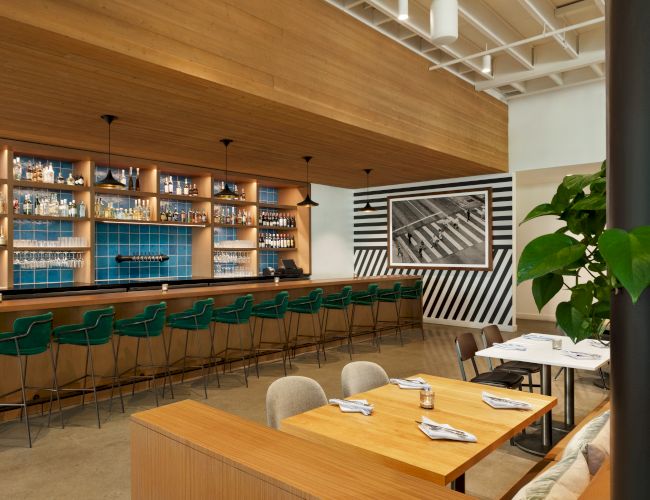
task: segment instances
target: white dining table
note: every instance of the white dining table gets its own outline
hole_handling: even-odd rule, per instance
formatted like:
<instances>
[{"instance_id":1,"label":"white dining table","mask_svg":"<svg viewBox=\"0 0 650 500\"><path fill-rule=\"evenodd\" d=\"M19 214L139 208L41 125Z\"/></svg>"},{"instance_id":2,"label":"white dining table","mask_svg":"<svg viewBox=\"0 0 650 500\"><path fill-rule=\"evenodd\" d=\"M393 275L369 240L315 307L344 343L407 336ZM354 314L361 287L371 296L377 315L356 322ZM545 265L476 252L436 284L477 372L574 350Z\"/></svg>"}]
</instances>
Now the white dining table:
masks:
<instances>
[{"instance_id":1,"label":"white dining table","mask_svg":"<svg viewBox=\"0 0 650 500\"><path fill-rule=\"evenodd\" d=\"M521 350L510 349L494 346L478 351L476 355L482 357L499 359L505 361L517 361L533 363L541 365L541 392L545 395L552 396L551 381L551 367L565 368L565 395L564 399L565 417L565 424L567 431L574 426L574 370L596 371L610 361L610 351L609 346L597 341L589 339L574 343L569 337L563 336L532 333L508 340L505 344L517 344L521 346ZM551 411L542 416L542 425L541 450L531 449L529 451L545 454L553 445L553 428ZM572 351L597 355L598 359L576 359L567 355L562 351ZM562 345L561 349L552 349L552 339L561 339Z\"/></svg>"}]
</instances>

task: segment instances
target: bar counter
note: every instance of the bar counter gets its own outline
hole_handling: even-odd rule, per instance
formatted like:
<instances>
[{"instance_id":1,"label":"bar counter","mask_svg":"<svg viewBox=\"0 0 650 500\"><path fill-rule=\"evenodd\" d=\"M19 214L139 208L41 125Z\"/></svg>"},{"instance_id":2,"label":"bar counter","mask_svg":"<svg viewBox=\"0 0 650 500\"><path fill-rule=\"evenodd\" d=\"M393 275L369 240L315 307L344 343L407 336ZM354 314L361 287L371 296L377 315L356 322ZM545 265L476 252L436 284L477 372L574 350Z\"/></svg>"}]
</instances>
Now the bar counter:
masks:
<instances>
[{"instance_id":1,"label":"bar counter","mask_svg":"<svg viewBox=\"0 0 650 500\"><path fill-rule=\"evenodd\" d=\"M54 313L53 326L81 323L83 312L112 305L115 309L115 319L127 318L142 312L145 306L163 301L167 303L167 314L183 311L191 307L194 301L210 297L214 299L216 307L229 305L239 296L250 293L254 295L255 303L272 298L280 291L288 290L291 299L305 296L316 287L322 288L325 295L341 291L342 286L350 285L356 290L364 290L371 282L387 289L399 280L405 285L413 285L418 276L378 276L360 278L288 279L278 282L250 283L172 288L165 292L160 289L114 292L90 293L32 298L15 298L0 302L0 329L10 332L15 318L50 312ZM60 385L84 374L85 347L61 346L58 375ZM114 363L113 348L110 343L93 347L96 372L102 376L103 399L109 395ZM30 359L27 376L29 386L50 387L51 375L49 354L45 353ZM3 355L0 359L0 395L21 387L15 359ZM123 338L118 363L120 373L132 367L136 356L136 339ZM191 352L210 353L210 334L201 331L190 333ZM185 346L185 331L174 330L171 341L170 358L173 362L182 356ZM281 340L281 333L276 321L266 321L262 333L258 324L255 336L256 342L262 334L265 340ZM329 316L328 330L345 330L342 311L332 311ZM355 314L354 325L368 325L372 322L368 308L359 308ZM226 330L224 325L216 325L215 348L217 352L225 348ZM164 357L162 338L152 339L154 361L162 364ZM392 303L382 304L381 320L394 321L396 314ZM404 301L401 314L414 317L419 310L414 301ZM45 398L50 399L46 392L41 392L34 398L33 411L38 413ZM312 334L312 324L308 320L298 323L301 334ZM283 374L281 363L275 363L265 372L279 376ZM280 353L261 355L260 361L278 359ZM251 338L247 325L243 325L242 332L244 339ZM13 411L0 413L0 420L13 417ZM233 326L231 346L238 341ZM294 321L289 336L296 335L296 321ZM75 404L75 398L67 398L66 405ZM342 351L332 355L339 357L348 354ZM146 385L141 382L137 389L146 389ZM195 376L189 371L185 379ZM392 336L392 331L386 331L386 336ZM289 313L284 324L289 324ZM214 377L211 382L216 388Z\"/></svg>"}]
</instances>

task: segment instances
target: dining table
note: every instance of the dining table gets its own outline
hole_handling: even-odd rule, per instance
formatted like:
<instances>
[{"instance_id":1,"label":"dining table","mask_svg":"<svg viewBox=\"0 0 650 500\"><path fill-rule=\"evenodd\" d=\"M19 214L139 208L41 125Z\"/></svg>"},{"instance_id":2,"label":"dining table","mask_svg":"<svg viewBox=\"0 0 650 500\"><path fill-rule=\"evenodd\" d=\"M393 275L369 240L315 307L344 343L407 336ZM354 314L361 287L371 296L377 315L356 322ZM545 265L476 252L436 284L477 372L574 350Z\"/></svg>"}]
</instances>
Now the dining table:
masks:
<instances>
[{"instance_id":1,"label":"dining table","mask_svg":"<svg viewBox=\"0 0 650 500\"><path fill-rule=\"evenodd\" d=\"M451 484L455 490L465 492L465 473L473 466L553 408L558 401L555 397L482 385L426 374L416 374L408 379L422 378L434 392L434 409L420 408L420 389L400 389L399 385L389 384L346 398L366 400L373 407L370 415L343 412L337 405L327 405L281 420L282 431L334 449L354 450L359 456L441 485ZM418 422L422 422L424 417L438 424L446 424L476 436L476 443L444 439L432 439L419 428ZM529 409L495 409L482 400L484 391L498 398L511 399L531 405Z\"/></svg>"},{"instance_id":2,"label":"dining table","mask_svg":"<svg viewBox=\"0 0 650 500\"><path fill-rule=\"evenodd\" d=\"M537 439L533 434L526 435L517 443L521 448L531 453L542 456L546 454L563 433L570 431L575 426L575 370L596 371L610 361L609 343L595 339L585 339L576 343L568 336L534 333L528 333L506 341L503 345L497 344L477 352L475 356L502 360L526 362L541 365L541 393L550 396L552 392L551 373L552 366L565 369L564 406L564 425L555 434L551 410L543 415L541 426L541 438ZM555 349L552 343L556 340Z\"/></svg>"}]
</instances>

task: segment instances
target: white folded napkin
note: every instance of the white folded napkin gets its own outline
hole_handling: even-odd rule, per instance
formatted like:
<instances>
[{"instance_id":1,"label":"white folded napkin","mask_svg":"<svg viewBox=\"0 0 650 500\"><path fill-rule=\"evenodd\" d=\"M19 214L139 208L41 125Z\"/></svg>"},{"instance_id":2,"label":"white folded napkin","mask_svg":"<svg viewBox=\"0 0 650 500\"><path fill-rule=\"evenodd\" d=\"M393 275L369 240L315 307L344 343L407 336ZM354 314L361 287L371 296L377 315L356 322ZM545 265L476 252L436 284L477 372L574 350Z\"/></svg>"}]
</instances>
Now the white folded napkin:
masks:
<instances>
[{"instance_id":1,"label":"white folded napkin","mask_svg":"<svg viewBox=\"0 0 650 500\"><path fill-rule=\"evenodd\" d=\"M422 415L422 421L418 423L419 429L430 438L436 440L440 439L470 442L477 442L477 438L472 434L455 428L447 424L440 424Z\"/></svg>"},{"instance_id":2,"label":"white folded napkin","mask_svg":"<svg viewBox=\"0 0 650 500\"><path fill-rule=\"evenodd\" d=\"M601 355L576 351L562 350L561 353L566 356L576 359L587 360L594 360L601 359Z\"/></svg>"},{"instance_id":3,"label":"white folded napkin","mask_svg":"<svg viewBox=\"0 0 650 500\"><path fill-rule=\"evenodd\" d=\"M527 350L526 346L516 343L511 342L507 343L493 343L493 347L508 350L526 351Z\"/></svg>"},{"instance_id":4,"label":"white folded napkin","mask_svg":"<svg viewBox=\"0 0 650 500\"><path fill-rule=\"evenodd\" d=\"M487 392L483 391L482 394L482 400L492 407L498 409L509 409L532 410L532 406L528 402L519 401L508 398L496 396Z\"/></svg>"},{"instance_id":5,"label":"white folded napkin","mask_svg":"<svg viewBox=\"0 0 650 500\"><path fill-rule=\"evenodd\" d=\"M417 389L430 388L430 386L425 380L419 377L412 379L401 379L393 378L389 379L390 383L398 385L402 389Z\"/></svg>"},{"instance_id":6,"label":"white folded napkin","mask_svg":"<svg viewBox=\"0 0 650 500\"><path fill-rule=\"evenodd\" d=\"M544 335L531 333L532 334L526 334L522 336L522 338L530 340L545 341L552 341L552 340L551 336Z\"/></svg>"},{"instance_id":7,"label":"white folded napkin","mask_svg":"<svg viewBox=\"0 0 650 500\"><path fill-rule=\"evenodd\" d=\"M594 347L601 348L609 348L611 342L607 341L592 340L594 339L590 340L590 344Z\"/></svg>"},{"instance_id":8,"label":"white folded napkin","mask_svg":"<svg viewBox=\"0 0 650 500\"><path fill-rule=\"evenodd\" d=\"M366 400L353 400L333 399L329 399L330 404L338 405L341 411L347 413L361 413L367 416L371 415L373 411L373 406Z\"/></svg>"}]
</instances>

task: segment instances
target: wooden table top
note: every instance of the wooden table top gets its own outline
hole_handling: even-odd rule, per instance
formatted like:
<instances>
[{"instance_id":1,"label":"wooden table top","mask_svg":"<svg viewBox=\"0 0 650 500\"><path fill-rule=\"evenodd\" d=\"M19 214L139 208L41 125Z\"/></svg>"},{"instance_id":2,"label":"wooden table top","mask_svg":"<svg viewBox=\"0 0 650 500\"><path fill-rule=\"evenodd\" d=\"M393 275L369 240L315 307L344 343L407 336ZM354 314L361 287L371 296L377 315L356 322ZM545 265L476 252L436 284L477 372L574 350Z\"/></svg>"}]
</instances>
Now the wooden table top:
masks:
<instances>
[{"instance_id":1,"label":"wooden table top","mask_svg":"<svg viewBox=\"0 0 650 500\"><path fill-rule=\"evenodd\" d=\"M436 486L388 467L377 466L376 462L359 460L352 449L335 451L225 412L193 400L186 400L134 414L131 418L133 424L142 425L175 441L219 460L229 459L251 474L269 477L278 482L309 493L318 498L415 498L457 499L467 497L448 489Z\"/></svg>"},{"instance_id":2,"label":"wooden table top","mask_svg":"<svg viewBox=\"0 0 650 500\"><path fill-rule=\"evenodd\" d=\"M236 284L170 289L163 293L161 289L124 292L116 292L94 293L6 300L0 303L0 312L30 311L89 306L97 306L130 302L165 301L176 299L206 297L274 291L302 289L318 287L353 285L359 285L366 286L371 283L382 283L400 281L408 282L417 279L419 276L385 276L292 280L282 281L278 284L271 282Z\"/></svg>"},{"instance_id":3,"label":"wooden table top","mask_svg":"<svg viewBox=\"0 0 650 500\"><path fill-rule=\"evenodd\" d=\"M338 407L329 405L281 421L281 429L286 432L339 450L354 449L362 456L371 458L396 469L443 486L465 473L468 469L557 404L557 398L524 392L495 388L468 382L421 374L419 375L430 383L435 393L435 410L424 410L419 407L419 390L404 390L395 385L387 385L354 396L374 404L374 414L366 417L359 413L342 413ZM420 431L416 423L423 415L439 423L446 423L477 436L477 444L442 440L432 440ZM492 408L481 400L482 391L527 402L533 406L533 411L524 411Z\"/></svg>"}]
</instances>

